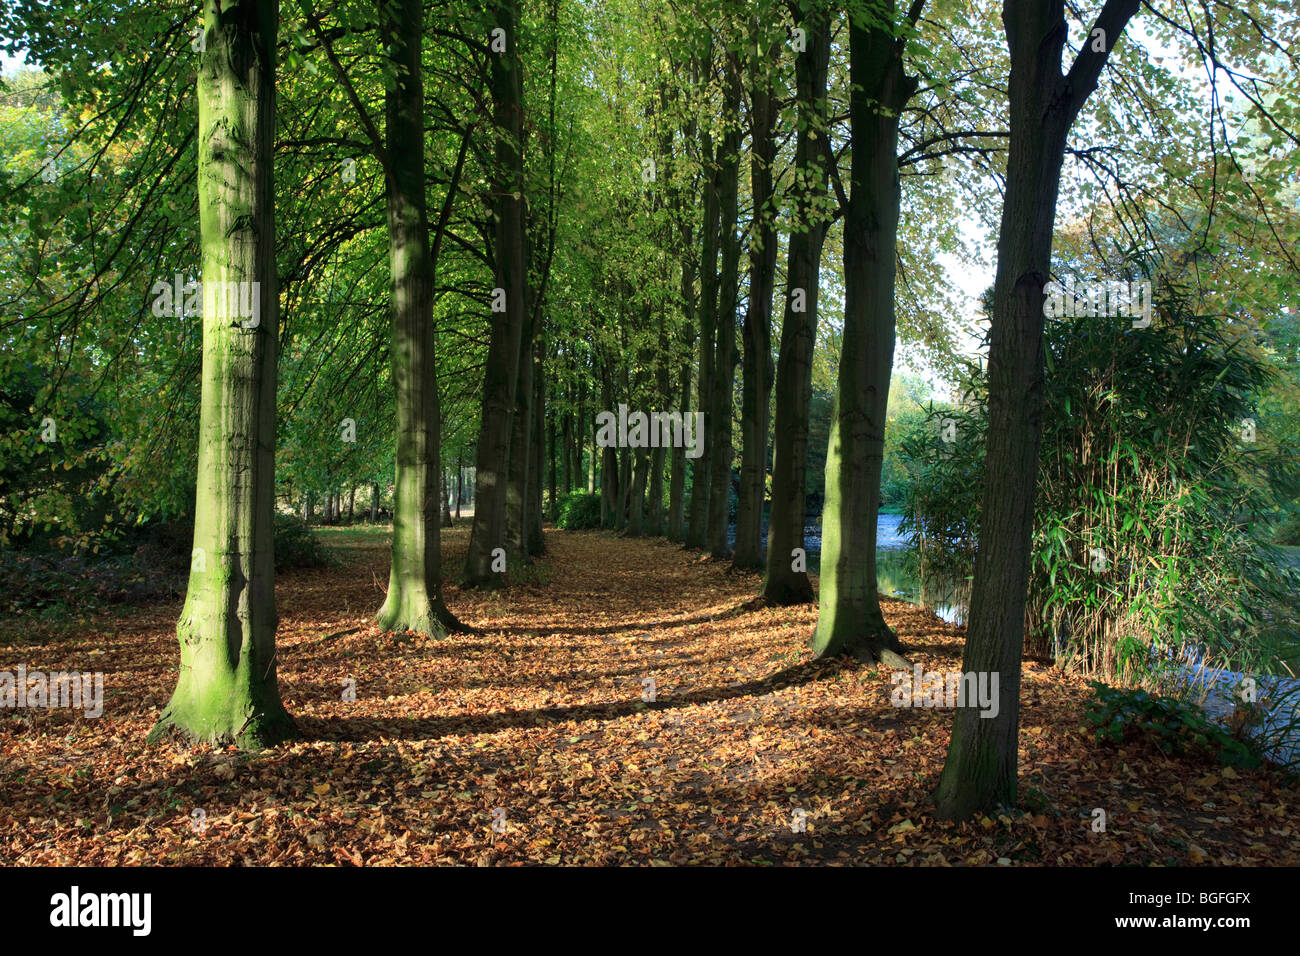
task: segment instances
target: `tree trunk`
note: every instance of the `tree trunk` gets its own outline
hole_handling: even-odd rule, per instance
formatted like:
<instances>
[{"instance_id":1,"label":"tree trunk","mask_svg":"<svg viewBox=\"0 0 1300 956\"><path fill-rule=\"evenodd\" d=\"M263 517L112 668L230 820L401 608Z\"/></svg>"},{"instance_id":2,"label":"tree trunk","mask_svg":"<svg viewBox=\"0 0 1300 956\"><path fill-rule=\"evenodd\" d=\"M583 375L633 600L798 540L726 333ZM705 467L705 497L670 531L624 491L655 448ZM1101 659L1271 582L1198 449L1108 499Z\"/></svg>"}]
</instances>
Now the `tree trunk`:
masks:
<instances>
[{"instance_id":1,"label":"tree trunk","mask_svg":"<svg viewBox=\"0 0 1300 956\"><path fill-rule=\"evenodd\" d=\"M544 424L546 411L545 400L544 356L545 350L544 339L539 339L533 359L533 384L532 445L534 449L530 485L530 505L526 530L526 543L529 556L544 554L545 548L543 529L543 477L544 461L543 454Z\"/></svg>"},{"instance_id":2,"label":"tree trunk","mask_svg":"<svg viewBox=\"0 0 1300 956\"><path fill-rule=\"evenodd\" d=\"M456 497L455 517L458 521L461 517L461 508L463 501L463 496L464 490L463 483L464 479L463 450L458 451L457 460Z\"/></svg>"},{"instance_id":3,"label":"tree trunk","mask_svg":"<svg viewBox=\"0 0 1300 956\"><path fill-rule=\"evenodd\" d=\"M707 545L713 557L721 559L731 555L728 536L733 448L731 439L734 376L736 363L735 322L738 299L740 240L737 234L739 173L741 84L738 63L729 54L727 65L728 80L723 112L730 124L723 139L720 182L721 202L720 227L721 266L716 321L717 339L715 363L712 372L712 391L709 465L710 469Z\"/></svg>"},{"instance_id":4,"label":"tree trunk","mask_svg":"<svg viewBox=\"0 0 1300 956\"><path fill-rule=\"evenodd\" d=\"M997 713L985 716L973 701L957 709L947 756L935 797L938 818L956 820L1017 802L1019 690L1044 389L1044 287L1049 278L1057 197L1067 135L1082 105L1092 93L1111 50L1138 9L1140 0L1107 0L1095 25L1107 39L1098 49L1086 42L1066 77L1061 75L1061 57L1067 33L1062 0L1030 4L1007 0L1002 13L1011 59L1009 87L1010 134L1006 186L999 236L990 332L988 423L980 529L962 671L998 675Z\"/></svg>"},{"instance_id":5,"label":"tree trunk","mask_svg":"<svg viewBox=\"0 0 1300 956\"><path fill-rule=\"evenodd\" d=\"M695 284L699 271L692 254L695 241L693 223L688 211L694 197L692 193L678 186L670 196L675 217L680 224L680 294L683 322L682 348L677 359L679 366L677 394L681 398L677 405L684 419L691 414L692 357L694 352L696 315ZM687 534L685 502L688 461L683 443L675 443L670 454L671 470L667 524L667 537L673 541L684 541ZM680 132L687 142L695 142L697 135L697 123L689 117ZM704 442L704 435L695 435L695 441ZM705 411L706 405L700 405L698 410ZM696 82L693 73L690 81Z\"/></svg>"},{"instance_id":6,"label":"tree trunk","mask_svg":"<svg viewBox=\"0 0 1300 956\"><path fill-rule=\"evenodd\" d=\"M619 491L615 524L615 530L623 531L627 528L632 494L632 469L633 448L622 448L619 454Z\"/></svg>"},{"instance_id":7,"label":"tree trunk","mask_svg":"<svg viewBox=\"0 0 1300 956\"><path fill-rule=\"evenodd\" d=\"M534 365L532 360L535 326L532 310L528 308L520 343L520 354L511 431L512 436L508 472L506 530L506 551L512 564L518 562L521 566L529 563L528 534L530 520L532 472L534 455L533 434L533 387Z\"/></svg>"},{"instance_id":8,"label":"tree trunk","mask_svg":"<svg viewBox=\"0 0 1300 956\"><path fill-rule=\"evenodd\" d=\"M609 530L616 526L616 514L620 500L618 475L619 467L617 449L611 445L606 445L601 450L601 527ZM613 411L617 416L617 409L614 405L611 376L607 365L602 365L601 376L602 399L606 409Z\"/></svg>"},{"instance_id":9,"label":"tree trunk","mask_svg":"<svg viewBox=\"0 0 1300 956\"><path fill-rule=\"evenodd\" d=\"M507 52L491 54L491 93L497 130L495 167L492 171L495 221L494 246L497 287L505 291L505 311L492 314L488 354L485 361L481 420L476 460L474 517L464 573L465 587L495 588L504 585L504 572L493 571L493 551L506 546L506 485L509 472L513 409L521 356L520 347L527 303L523 203L523 94L520 59L517 52L516 0L499 0L492 5L495 25L505 31Z\"/></svg>"},{"instance_id":10,"label":"tree trunk","mask_svg":"<svg viewBox=\"0 0 1300 956\"><path fill-rule=\"evenodd\" d=\"M820 262L827 223L817 206L827 190L828 180L819 140L826 127L826 90L830 48L829 18L814 10L801 22L806 34L805 50L796 57L798 127L792 199L795 217L788 245L787 292L777 369L771 504L763 599L776 606L811 602L815 596L806 568L804 529L806 518L806 476L813 356L816 338Z\"/></svg>"},{"instance_id":11,"label":"tree trunk","mask_svg":"<svg viewBox=\"0 0 1300 956\"><path fill-rule=\"evenodd\" d=\"M382 8L381 29L397 73L386 91L386 152L389 163L386 187L390 269L391 325L391 372L395 390L397 439L390 579L386 598L375 620L384 631L412 632L438 638L463 627L444 605L441 590L440 515L437 499L440 493L440 417L432 308L436 263L430 243L424 162L423 82L421 61L422 11L420 0L403 0ZM451 181L439 229L440 234L456 191L460 164Z\"/></svg>"},{"instance_id":12,"label":"tree trunk","mask_svg":"<svg viewBox=\"0 0 1300 956\"><path fill-rule=\"evenodd\" d=\"M764 58L751 57L749 72L752 135L751 179L756 239L751 243L748 304L743 326L742 443L733 568L747 570L765 567L762 537L762 519L765 494L770 397L773 381L771 354L771 314L778 248L773 202L773 167L776 155L775 127L777 103L767 76L767 65L778 56L778 48L773 44ZM751 31L757 36L760 26L754 20Z\"/></svg>"},{"instance_id":13,"label":"tree trunk","mask_svg":"<svg viewBox=\"0 0 1300 956\"><path fill-rule=\"evenodd\" d=\"M377 523L378 519L380 492L379 482L372 482L372 497L370 513L370 520L372 524Z\"/></svg>"},{"instance_id":14,"label":"tree trunk","mask_svg":"<svg viewBox=\"0 0 1300 956\"><path fill-rule=\"evenodd\" d=\"M566 496L572 493L574 469L573 454L573 415L567 408L562 418L561 431L561 450L560 461L562 470L561 477L561 486ZM572 388L567 389L569 401L572 400Z\"/></svg>"},{"instance_id":15,"label":"tree trunk","mask_svg":"<svg viewBox=\"0 0 1300 956\"><path fill-rule=\"evenodd\" d=\"M272 158L275 136L274 61L278 12L276 0L205 0L203 7L204 50L199 54L197 89L199 116L198 180L203 282L210 295L203 311L203 355L193 553L185 603L179 621L180 669L176 690L147 739L259 749L296 736L297 728L280 700L276 670L274 566L274 466L278 335L279 331ZM232 298L251 308L230 309Z\"/></svg>"},{"instance_id":16,"label":"tree trunk","mask_svg":"<svg viewBox=\"0 0 1300 956\"><path fill-rule=\"evenodd\" d=\"M629 458L634 458L633 475L630 494L628 526L628 535L636 537L644 535L644 512L646 483L650 465L650 457L644 448L629 449Z\"/></svg>"},{"instance_id":17,"label":"tree trunk","mask_svg":"<svg viewBox=\"0 0 1300 956\"><path fill-rule=\"evenodd\" d=\"M547 448L549 460L549 512L553 521L558 513L558 497L561 484L559 473L561 455L558 446L560 441L554 412L545 423L547 431Z\"/></svg>"},{"instance_id":18,"label":"tree trunk","mask_svg":"<svg viewBox=\"0 0 1300 956\"><path fill-rule=\"evenodd\" d=\"M879 660L902 649L880 611L876 578L876 536L887 402L895 338L894 284L900 192L897 153L899 116L917 85L903 70L902 44L888 25L850 25L852 191L845 214L844 237L845 315L837 391L828 445L819 617L811 645L821 658L849 652L864 660ZM883 5L892 20L893 2Z\"/></svg>"},{"instance_id":19,"label":"tree trunk","mask_svg":"<svg viewBox=\"0 0 1300 956\"><path fill-rule=\"evenodd\" d=\"M453 527L453 522L450 506L451 483L447 473L444 469L441 474L441 527Z\"/></svg>"},{"instance_id":20,"label":"tree trunk","mask_svg":"<svg viewBox=\"0 0 1300 956\"><path fill-rule=\"evenodd\" d=\"M702 237L703 251L700 268L700 282L701 290L698 310L700 317L698 394L698 408L705 413L705 434L695 437L701 443L702 453L692 464L691 497L686 542L687 547L702 548L707 546L710 502L709 489L711 473L711 436L717 424L713 421L711 397L715 348L718 277L717 264L720 240L721 202L721 171L718 159L714 154L711 135L704 130L701 134L702 151L708 162L703 185L704 196Z\"/></svg>"},{"instance_id":21,"label":"tree trunk","mask_svg":"<svg viewBox=\"0 0 1300 956\"><path fill-rule=\"evenodd\" d=\"M667 524L667 537L673 541L683 541L685 533L685 494L686 450L683 444L676 444L671 451L671 475L669 489L669 502ZM691 370L689 361L683 363L679 373L680 410L684 418L690 414ZM697 440L703 441L703 435L698 435Z\"/></svg>"}]
</instances>

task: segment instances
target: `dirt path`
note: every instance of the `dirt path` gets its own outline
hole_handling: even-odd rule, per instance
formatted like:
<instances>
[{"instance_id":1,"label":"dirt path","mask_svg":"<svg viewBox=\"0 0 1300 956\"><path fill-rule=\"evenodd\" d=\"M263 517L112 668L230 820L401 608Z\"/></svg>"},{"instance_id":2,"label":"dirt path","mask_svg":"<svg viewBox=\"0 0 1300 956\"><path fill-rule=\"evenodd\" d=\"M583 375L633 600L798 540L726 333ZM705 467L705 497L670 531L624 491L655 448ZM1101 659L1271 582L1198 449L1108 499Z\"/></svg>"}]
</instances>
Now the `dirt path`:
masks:
<instances>
[{"instance_id":1,"label":"dirt path","mask_svg":"<svg viewBox=\"0 0 1300 956\"><path fill-rule=\"evenodd\" d=\"M102 670L107 695L102 719L34 711L0 713L0 862L29 864L204 863L888 863L1300 862L1292 819L1300 790L1262 771L1229 776L1216 767L1172 761L1154 752L1099 748L1079 728L1087 688L1035 664L1027 667L1022 708L1022 801L1030 810L957 827L933 823L927 806L947 746L951 710L893 708L887 671L843 662L811 662L805 646L816 608L747 610L759 582L663 542L629 541L596 534L548 533L549 553L526 582L500 594L448 590L448 603L476 632L442 641L392 639L368 624L388 578L383 536L328 533L345 562L338 568L288 573L278 583L281 688L305 739L259 755L145 749L142 741L175 682L175 603L109 621L74 644L33 641L0 649L0 668ZM936 672L960 667L961 633L919 608L889 601L885 612L915 661ZM445 538L447 577L461 565L468 531L463 524ZM1094 807L1107 808L1108 831L1094 834L1090 824ZM345 681L355 682L356 702L341 699Z\"/></svg>"}]
</instances>

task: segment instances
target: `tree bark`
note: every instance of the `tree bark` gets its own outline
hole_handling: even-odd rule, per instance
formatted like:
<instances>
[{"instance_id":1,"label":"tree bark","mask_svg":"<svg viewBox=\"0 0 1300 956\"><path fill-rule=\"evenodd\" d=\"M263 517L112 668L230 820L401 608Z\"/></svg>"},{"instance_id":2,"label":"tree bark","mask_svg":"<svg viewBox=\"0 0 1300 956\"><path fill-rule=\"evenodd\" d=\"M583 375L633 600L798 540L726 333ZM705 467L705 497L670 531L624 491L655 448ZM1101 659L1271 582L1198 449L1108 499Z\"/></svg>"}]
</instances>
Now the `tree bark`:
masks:
<instances>
[{"instance_id":1,"label":"tree bark","mask_svg":"<svg viewBox=\"0 0 1300 956\"><path fill-rule=\"evenodd\" d=\"M391 314L391 364L397 414L397 436L390 580L386 597L375 622L385 631L417 633L437 638L464 627L446 607L442 599L440 534L441 508L440 416L432 309L436 263L430 242L424 162L424 104L421 50L423 19L421 0L403 0L382 8L381 31L396 68L396 79L386 90L387 217L389 240ZM448 208L454 199L460 167L458 163L446 201ZM445 208L439 231L447 218Z\"/></svg>"},{"instance_id":2,"label":"tree bark","mask_svg":"<svg viewBox=\"0 0 1300 956\"><path fill-rule=\"evenodd\" d=\"M199 118L198 180L203 281L210 295L203 311L203 358L193 553L185 603L179 620L180 670L177 686L148 739L259 749L296 736L297 728L281 702L277 681L275 635L277 623L274 586L274 468L278 336L279 332L272 156L275 138L275 52L278 11L277 0L203 0L204 49L199 56L197 91ZM241 283L238 298L256 306L255 317L230 309L226 283Z\"/></svg>"},{"instance_id":3,"label":"tree bark","mask_svg":"<svg viewBox=\"0 0 1300 956\"><path fill-rule=\"evenodd\" d=\"M880 610L876 579L876 536L887 403L895 337L894 286L900 191L897 154L899 117L918 82L904 73L903 44L887 23L850 24L851 195L845 212L844 239L845 314L838 385L828 445L818 624L811 644L819 657L850 653L864 660L879 660L902 649ZM893 0L881 4L886 20L893 20Z\"/></svg>"},{"instance_id":4,"label":"tree bark","mask_svg":"<svg viewBox=\"0 0 1300 956\"><path fill-rule=\"evenodd\" d=\"M464 478L463 451L458 451L457 462L456 493L456 500L455 517L458 521L461 517L461 508L463 501L463 494L464 490L463 485Z\"/></svg>"},{"instance_id":5,"label":"tree bark","mask_svg":"<svg viewBox=\"0 0 1300 956\"><path fill-rule=\"evenodd\" d=\"M620 502L619 487L619 466L617 449L611 445L606 445L601 450L601 526L605 529L612 529L616 527L617 517L616 513ZM607 365L602 364L601 373L601 382L602 398L605 408L617 414L610 371Z\"/></svg>"},{"instance_id":6,"label":"tree bark","mask_svg":"<svg viewBox=\"0 0 1300 956\"><path fill-rule=\"evenodd\" d=\"M715 427L712 412L712 392L716 329L717 295L719 281L717 266L720 242L721 200L721 171L719 160L721 153L714 154L712 136L706 131L701 131L702 151L708 162L703 184L704 195L702 236L703 252L700 267L700 295L698 311L700 318L699 353L698 408L706 412L704 434L695 437L702 445L702 453L692 462L689 518L686 539L686 547L702 548L707 546L710 502L709 490L711 475L711 436Z\"/></svg>"},{"instance_id":7,"label":"tree bark","mask_svg":"<svg viewBox=\"0 0 1300 956\"><path fill-rule=\"evenodd\" d=\"M639 537L644 534L645 491L650 462L650 458L644 448L629 449L629 458L634 458L633 473L630 492L628 531L629 536Z\"/></svg>"},{"instance_id":8,"label":"tree bark","mask_svg":"<svg viewBox=\"0 0 1300 956\"><path fill-rule=\"evenodd\" d=\"M493 551L506 547L506 487L509 471L515 391L521 358L521 343L527 302L523 196L523 92L520 60L517 49L517 14L515 0L499 0L491 5L495 24L506 32L506 53L491 54L491 89L497 138L495 164L492 172L495 221L494 243L496 284L505 291L505 311L492 313L488 355L485 364L475 481L475 511L463 578L465 587L498 588L505 583L505 572L493 571Z\"/></svg>"},{"instance_id":9,"label":"tree bark","mask_svg":"<svg viewBox=\"0 0 1300 956\"><path fill-rule=\"evenodd\" d=\"M540 337L534 350L533 365L532 439L533 457L529 483L530 501L526 524L526 545L529 557L544 554L545 546L543 531L543 459L544 420L546 415L544 366L545 342Z\"/></svg>"},{"instance_id":10,"label":"tree bark","mask_svg":"<svg viewBox=\"0 0 1300 956\"><path fill-rule=\"evenodd\" d=\"M794 183L791 190L795 217L788 245L787 291L777 367L771 505L763 599L776 606L811 602L815 596L806 568L805 522L806 518L806 477L813 356L816 339L820 262L828 221L820 204L828 188L828 173L820 139L826 135L826 90L830 48L829 16L813 8L800 24L805 31L805 48L796 58L797 129ZM796 561L796 548L803 559Z\"/></svg>"},{"instance_id":11,"label":"tree bark","mask_svg":"<svg viewBox=\"0 0 1300 956\"><path fill-rule=\"evenodd\" d=\"M530 491L534 453L533 438L533 382L534 368L532 357L535 323L531 307L526 312L520 344L520 356L515 389L515 401L512 419L510 456L508 468L506 531L506 549L510 562L522 565L529 564L528 534L531 499Z\"/></svg>"},{"instance_id":12,"label":"tree bark","mask_svg":"<svg viewBox=\"0 0 1300 956\"><path fill-rule=\"evenodd\" d=\"M1000 227L990 332L988 423L980 529L962 671L999 675L997 714L985 717L973 702L957 709L947 756L935 797L938 818L956 820L1017 802L1019 692L1044 391L1044 287L1049 279L1057 197L1068 132L1083 104L1095 89L1102 67L1139 6L1139 0L1107 0L1094 26L1107 38L1098 49L1086 41L1067 75L1061 76L1061 59L1067 33L1062 0L1029 3L1006 0L1002 14L1011 60L1009 87L1010 135L1004 207Z\"/></svg>"},{"instance_id":13,"label":"tree bark","mask_svg":"<svg viewBox=\"0 0 1300 956\"><path fill-rule=\"evenodd\" d=\"M752 138L751 159L751 180L756 239L751 243L748 304L742 330L743 348L741 419L742 446L733 567L744 571L766 566L762 537L762 522L766 483L769 406L774 373L771 357L771 316L778 248L773 201L773 168L776 156L775 128L777 103L766 74L766 65L778 57L779 49L772 44L765 57L751 57L749 69ZM756 37L760 28L756 19L750 28Z\"/></svg>"},{"instance_id":14,"label":"tree bark","mask_svg":"<svg viewBox=\"0 0 1300 956\"><path fill-rule=\"evenodd\" d=\"M723 559L731 554L728 537L733 450L732 441L732 414L735 368L737 361L735 338L735 322L738 297L740 242L738 227L739 158L741 143L739 119L742 90L738 63L730 53L726 59L727 91L724 101L724 113L731 123L723 139L720 156L720 245L721 261L716 320L717 344L712 376L712 389L709 466L710 470L707 542L712 558Z\"/></svg>"}]
</instances>

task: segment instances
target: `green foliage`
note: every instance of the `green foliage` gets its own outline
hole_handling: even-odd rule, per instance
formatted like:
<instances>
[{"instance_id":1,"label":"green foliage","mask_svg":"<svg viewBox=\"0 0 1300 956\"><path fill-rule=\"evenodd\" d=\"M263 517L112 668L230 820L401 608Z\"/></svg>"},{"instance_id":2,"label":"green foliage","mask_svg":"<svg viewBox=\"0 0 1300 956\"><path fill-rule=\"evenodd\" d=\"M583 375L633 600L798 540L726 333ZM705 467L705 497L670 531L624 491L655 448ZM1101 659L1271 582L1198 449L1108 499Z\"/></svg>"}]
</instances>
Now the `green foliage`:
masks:
<instances>
[{"instance_id":1,"label":"green foliage","mask_svg":"<svg viewBox=\"0 0 1300 956\"><path fill-rule=\"evenodd\" d=\"M1027 619L1027 650L1091 672L1139 677L1180 659L1186 647L1206 651L1216 664L1257 673L1277 673L1296 643L1295 572L1268 547L1268 519L1296 481L1296 459L1265 443L1242 442L1241 421L1253 417L1253 401L1274 374L1267 360L1242 345L1242 332L1223 316L1200 311L1181 290L1157 289L1156 324L1133 330L1129 318L1080 316L1049 322L1046 332L1048 368ZM972 365L964 377L966 400L958 410L930 409L926 423L902 443L917 470L904 507L904 532L910 534L922 573L970 574L978 531L987 393L983 371ZM939 441L940 420L955 419L954 442Z\"/></svg>"},{"instance_id":2,"label":"green foliage","mask_svg":"<svg viewBox=\"0 0 1300 956\"><path fill-rule=\"evenodd\" d=\"M276 511L275 520L274 549L276 570L329 566L337 563L336 559L301 517L295 514Z\"/></svg>"},{"instance_id":3,"label":"green foliage","mask_svg":"<svg viewBox=\"0 0 1300 956\"><path fill-rule=\"evenodd\" d=\"M1286 513L1276 529L1275 534L1275 544L1292 547L1300 546L1300 507Z\"/></svg>"},{"instance_id":4,"label":"green foliage","mask_svg":"<svg viewBox=\"0 0 1300 956\"><path fill-rule=\"evenodd\" d=\"M600 527L601 496L597 493L573 492L560 499L556 523L556 527L567 530L578 530L596 528Z\"/></svg>"},{"instance_id":5,"label":"green foliage","mask_svg":"<svg viewBox=\"0 0 1300 956\"><path fill-rule=\"evenodd\" d=\"M900 533L912 539L908 554L909 571L923 581L943 580L960 581L971 575L977 542L984 446L986 429L982 409L929 402L919 418L912 421L898 444L897 458L907 478L902 497Z\"/></svg>"},{"instance_id":6,"label":"green foliage","mask_svg":"<svg viewBox=\"0 0 1300 956\"><path fill-rule=\"evenodd\" d=\"M1259 767L1263 761L1250 742L1242 739L1214 722L1196 705L1176 698L1153 695L1144 690L1112 688L1098 681L1092 681L1093 695L1088 702L1085 719L1097 740L1118 743L1138 736L1167 754L1197 754L1214 756L1228 766Z\"/></svg>"}]
</instances>

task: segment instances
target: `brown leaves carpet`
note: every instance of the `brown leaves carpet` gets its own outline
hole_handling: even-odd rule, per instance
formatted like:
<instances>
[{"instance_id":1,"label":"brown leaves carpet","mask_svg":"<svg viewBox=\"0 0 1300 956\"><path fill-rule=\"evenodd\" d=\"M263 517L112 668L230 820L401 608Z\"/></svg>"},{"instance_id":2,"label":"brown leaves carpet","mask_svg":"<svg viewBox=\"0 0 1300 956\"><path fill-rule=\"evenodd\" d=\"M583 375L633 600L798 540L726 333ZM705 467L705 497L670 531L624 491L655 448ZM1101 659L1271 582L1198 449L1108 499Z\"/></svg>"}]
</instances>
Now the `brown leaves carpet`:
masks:
<instances>
[{"instance_id":1,"label":"brown leaves carpet","mask_svg":"<svg viewBox=\"0 0 1300 956\"><path fill-rule=\"evenodd\" d=\"M142 743L176 681L175 602L102 617L74 636L32 632L0 649L0 668L103 671L106 709L99 720L64 711L0 710L0 863L12 865L237 864L855 864L897 865L1300 864L1295 817L1300 788L1273 771L1236 771L1164 755L1140 742L1120 749L1094 743L1081 726L1087 687L1040 664L1027 663L1023 687L1020 810L959 825L935 823L929 802L947 747L952 711L892 707L888 670L846 661L813 662L805 645L817 608L750 609L759 581L662 541L629 540L593 533L548 532L549 552L525 580L498 594L447 589L448 605L477 632L439 641L382 635L369 622L387 583L387 538L382 532L325 532L342 559L341 567L283 574L278 582L281 694L304 734L302 740L255 755L205 748L192 753ZM962 633L920 608L889 600L885 613L913 660L936 672L959 669ZM445 570L449 583L461 566L468 533L463 525L444 533ZM1093 832L1093 809L1106 810L1106 832ZM355 681L356 702L341 699L347 680Z\"/></svg>"}]
</instances>

